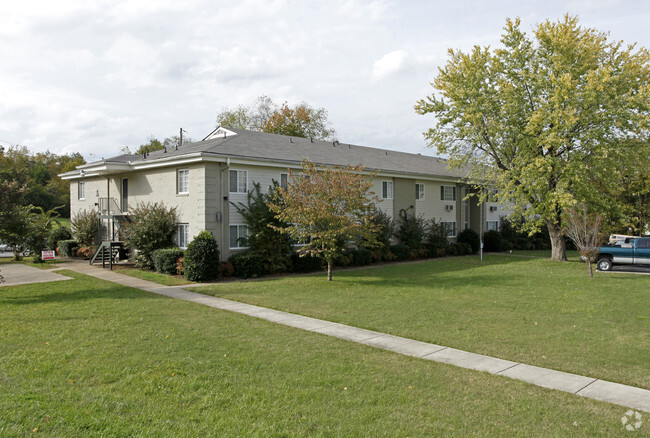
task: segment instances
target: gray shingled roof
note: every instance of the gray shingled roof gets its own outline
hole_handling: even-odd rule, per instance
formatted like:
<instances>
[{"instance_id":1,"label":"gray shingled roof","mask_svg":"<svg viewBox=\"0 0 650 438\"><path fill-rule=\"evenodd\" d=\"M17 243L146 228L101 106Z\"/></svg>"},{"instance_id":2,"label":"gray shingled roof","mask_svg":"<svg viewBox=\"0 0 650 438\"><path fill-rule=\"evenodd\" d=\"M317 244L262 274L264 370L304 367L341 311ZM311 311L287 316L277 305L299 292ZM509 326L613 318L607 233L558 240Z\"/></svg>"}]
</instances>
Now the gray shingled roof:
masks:
<instances>
[{"instance_id":1,"label":"gray shingled roof","mask_svg":"<svg viewBox=\"0 0 650 438\"><path fill-rule=\"evenodd\" d=\"M336 165L340 166L362 164L368 169L390 172L449 177L461 177L461 171L448 169L446 161L439 158L376 148L302 138L223 127L238 134L236 135L184 144L177 149L173 148L151 152L144 158L140 155L122 155L91 164L111 163L148 162L191 154L201 153L205 155L275 162L299 165L304 157L320 165Z\"/></svg>"}]
</instances>

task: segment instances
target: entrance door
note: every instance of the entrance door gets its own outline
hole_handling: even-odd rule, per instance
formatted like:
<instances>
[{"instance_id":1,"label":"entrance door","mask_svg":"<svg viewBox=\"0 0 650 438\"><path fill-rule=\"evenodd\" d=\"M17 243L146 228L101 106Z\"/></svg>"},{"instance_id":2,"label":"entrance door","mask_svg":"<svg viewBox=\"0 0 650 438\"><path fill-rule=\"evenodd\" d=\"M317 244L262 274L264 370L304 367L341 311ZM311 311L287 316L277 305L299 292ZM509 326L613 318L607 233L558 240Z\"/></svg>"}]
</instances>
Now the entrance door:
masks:
<instances>
[{"instance_id":1,"label":"entrance door","mask_svg":"<svg viewBox=\"0 0 650 438\"><path fill-rule=\"evenodd\" d=\"M128 213L128 179L123 177L122 181L121 202L121 208L123 213Z\"/></svg>"}]
</instances>

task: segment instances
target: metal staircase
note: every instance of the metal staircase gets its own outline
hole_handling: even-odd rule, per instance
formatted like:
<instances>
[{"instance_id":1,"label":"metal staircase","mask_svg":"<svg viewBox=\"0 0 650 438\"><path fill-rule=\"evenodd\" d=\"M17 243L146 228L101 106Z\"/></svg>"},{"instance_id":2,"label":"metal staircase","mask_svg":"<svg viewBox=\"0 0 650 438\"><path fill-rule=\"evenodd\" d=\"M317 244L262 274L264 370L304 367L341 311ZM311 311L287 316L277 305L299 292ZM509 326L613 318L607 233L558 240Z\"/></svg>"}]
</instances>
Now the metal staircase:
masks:
<instances>
[{"instance_id":1,"label":"metal staircase","mask_svg":"<svg viewBox=\"0 0 650 438\"><path fill-rule=\"evenodd\" d=\"M113 264L118 263L120 254L124 247L123 242L117 241L103 241L99 246L97 250L93 256L90 260L91 265L101 259L102 264L102 268L105 268L107 263L112 271Z\"/></svg>"}]
</instances>

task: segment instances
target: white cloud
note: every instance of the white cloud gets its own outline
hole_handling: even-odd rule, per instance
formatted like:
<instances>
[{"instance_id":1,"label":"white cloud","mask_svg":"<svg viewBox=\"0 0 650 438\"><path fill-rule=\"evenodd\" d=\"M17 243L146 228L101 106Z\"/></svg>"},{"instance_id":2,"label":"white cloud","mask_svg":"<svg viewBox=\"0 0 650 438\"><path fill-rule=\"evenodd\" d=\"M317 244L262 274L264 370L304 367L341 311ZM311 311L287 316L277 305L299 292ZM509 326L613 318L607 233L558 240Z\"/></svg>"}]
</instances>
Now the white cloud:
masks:
<instances>
[{"instance_id":1,"label":"white cloud","mask_svg":"<svg viewBox=\"0 0 650 438\"><path fill-rule=\"evenodd\" d=\"M373 63L371 74L371 81L374 82L380 81L394 74L403 70L406 66L409 59L409 55L406 51L399 50L388 53Z\"/></svg>"}]
</instances>

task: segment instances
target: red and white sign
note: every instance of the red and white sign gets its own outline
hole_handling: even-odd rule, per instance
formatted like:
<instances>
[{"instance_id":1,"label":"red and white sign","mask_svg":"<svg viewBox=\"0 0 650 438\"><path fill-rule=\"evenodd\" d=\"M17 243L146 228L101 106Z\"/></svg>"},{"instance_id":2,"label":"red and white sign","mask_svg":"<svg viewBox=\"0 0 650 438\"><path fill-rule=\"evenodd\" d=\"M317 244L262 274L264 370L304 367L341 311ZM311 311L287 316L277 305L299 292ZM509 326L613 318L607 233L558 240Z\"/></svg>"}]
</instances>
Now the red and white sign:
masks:
<instances>
[{"instance_id":1,"label":"red and white sign","mask_svg":"<svg viewBox=\"0 0 650 438\"><path fill-rule=\"evenodd\" d=\"M51 251L42 251L42 257L41 255L42 260L54 260L55 258L55 251L53 250L49 250Z\"/></svg>"}]
</instances>

